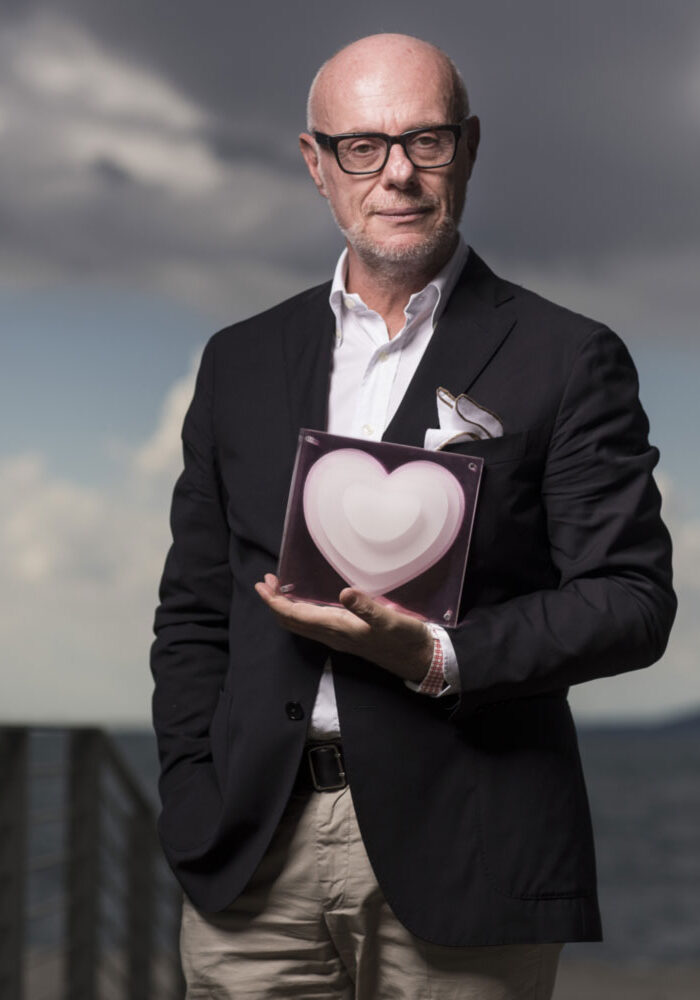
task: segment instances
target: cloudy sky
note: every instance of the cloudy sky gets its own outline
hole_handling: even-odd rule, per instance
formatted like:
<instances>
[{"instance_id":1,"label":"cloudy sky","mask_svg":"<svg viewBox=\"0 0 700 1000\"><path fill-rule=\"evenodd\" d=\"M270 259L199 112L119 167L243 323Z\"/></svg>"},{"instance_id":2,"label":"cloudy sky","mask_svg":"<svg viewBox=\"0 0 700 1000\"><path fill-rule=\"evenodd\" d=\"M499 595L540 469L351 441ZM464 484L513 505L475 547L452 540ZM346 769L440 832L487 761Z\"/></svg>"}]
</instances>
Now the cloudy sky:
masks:
<instances>
[{"instance_id":1,"label":"cloudy sky","mask_svg":"<svg viewBox=\"0 0 700 1000\"><path fill-rule=\"evenodd\" d=\"M482 125L482 144L463 226L465 236L498 272L611 325L625 339L639 367L642 397L661 456L657 477L674 541L680 612L664 661L647 671L583 686L571 698L579 718L652 717L699 705L700 504L696 388L700 374L697 291L700 269L700 7L690 0L590 0L585 5L549 0L420 3L414 0L237 4L213 0L4 0L0 13L0 315L3 343L0 373L0 620L3 641L2 712L4 719L147 722L151 687L147 656L157 584L168 543L167 509L180 462L179 431L199 351L210 333L329 276L341 245L329 214L303 171L295 140L304 123L305 92L319 63L355 37L381 30L415 33L444 47L461 67Z\"/></svg>"}]
</instances>

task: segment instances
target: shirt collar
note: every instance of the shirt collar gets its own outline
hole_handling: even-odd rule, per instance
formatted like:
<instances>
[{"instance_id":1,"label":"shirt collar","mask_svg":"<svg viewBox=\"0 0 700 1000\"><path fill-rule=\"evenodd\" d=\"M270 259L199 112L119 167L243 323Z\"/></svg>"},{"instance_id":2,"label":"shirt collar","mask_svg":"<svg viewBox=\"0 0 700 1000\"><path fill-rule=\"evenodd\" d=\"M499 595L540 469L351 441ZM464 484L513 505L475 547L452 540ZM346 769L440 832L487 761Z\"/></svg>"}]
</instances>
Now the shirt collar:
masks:
<instances>
[{"instance_id":1,"label":"shirt collar","mask_svg":"<svg viewBox=\"0 0 700 1000\"><path fill-rule=\"evenodd\" d=\"M460 234L455 251L437 275L420 291L411 295L405 310L409 314L418 310L427 297L432 294L435 298L435 304L432 311L432 325L436 324L445 306L469 255L470 249ZM348 251L345 247L338 260L334 272L329 299L330 306L335 316L337 325L337 343L342 342L342 324L344 300L348 295L345 284ZM352 298L364 305L359 296L353 294Z\"/></svg>"}]
</instances>

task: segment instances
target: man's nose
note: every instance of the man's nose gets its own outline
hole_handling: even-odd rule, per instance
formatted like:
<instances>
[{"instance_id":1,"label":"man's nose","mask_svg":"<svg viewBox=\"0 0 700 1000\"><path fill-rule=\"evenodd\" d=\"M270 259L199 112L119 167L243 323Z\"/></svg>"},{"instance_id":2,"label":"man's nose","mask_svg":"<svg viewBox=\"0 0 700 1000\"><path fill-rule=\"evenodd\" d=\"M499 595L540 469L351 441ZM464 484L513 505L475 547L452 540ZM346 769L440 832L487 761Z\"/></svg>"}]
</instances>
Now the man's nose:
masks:
<instances>
[{"instance_id":1,"label":"man's nose","mask_svg":"<svg viewBox=\"0 0 700 1000\"><path fill-rule=\"evenodd\" d=\"M391 146L389 156L381 175L382 182L389 186L405 187L415 182L417 174L417 169L409 159L400 143L396 142Z\"/></svg>"}]
</instances>

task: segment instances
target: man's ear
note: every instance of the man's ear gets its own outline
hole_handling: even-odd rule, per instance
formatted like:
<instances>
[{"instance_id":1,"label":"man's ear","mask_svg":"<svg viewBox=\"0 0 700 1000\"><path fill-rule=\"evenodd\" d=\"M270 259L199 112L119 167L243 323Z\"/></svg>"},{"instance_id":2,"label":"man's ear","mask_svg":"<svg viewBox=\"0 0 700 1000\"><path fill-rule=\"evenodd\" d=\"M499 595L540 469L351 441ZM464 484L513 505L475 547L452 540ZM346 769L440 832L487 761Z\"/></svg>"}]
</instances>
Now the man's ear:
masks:
<instances>
[{"instance_id":1,"label":"man's ear","mask_svg":"<svg viewBox=\"0 0 700 1000\"><path fill-rule=\"evenodd\" d=\"M301 152L313 180L317 188L322 196L328 198L319 168L319 152L314 138L309 133L301 133L299 137L299 143Z\"/></svg>"}]
</instances>

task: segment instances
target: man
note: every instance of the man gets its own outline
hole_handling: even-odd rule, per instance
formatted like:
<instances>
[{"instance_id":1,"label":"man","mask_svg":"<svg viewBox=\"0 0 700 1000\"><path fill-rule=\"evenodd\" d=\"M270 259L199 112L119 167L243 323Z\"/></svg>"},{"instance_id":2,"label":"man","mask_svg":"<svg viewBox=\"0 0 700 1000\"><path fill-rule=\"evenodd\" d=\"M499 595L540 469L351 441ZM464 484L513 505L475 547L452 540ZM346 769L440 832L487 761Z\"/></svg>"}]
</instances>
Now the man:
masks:
<instances>
[{"instance_id":1,"label":"man","mask_svg":"<svg viewBox=\"0 0 700 1000\"><path fill-rule=\"evenodd\" d=\"M173 544L164 570L153 651L154 717L162 764L160 832L167 857L185 890L181 944L189 997L462 997L540 1000L551 996L561 942L600 939L590 818L566 691L571 684L646 666L662 656L675 612L669 543L652 474L659 453L650 446L633 363L614 332L496 277L456 232L480 136L460 78L444 53L412 37L379 34L349 45L322 67L312 86L301 150L316 187L328 201L347 244L333 279L209 340L183 430L185 466L172 499ZM436 390L441 387L499 418L503 435L446 446L485 462L458 628L446 632L345 588L338 609L290 602L274 577L299 427L420 446L437 423Z\"/></svg>"}]
</instances>

